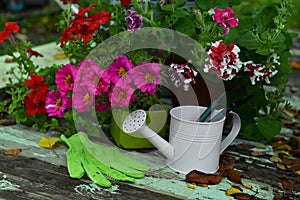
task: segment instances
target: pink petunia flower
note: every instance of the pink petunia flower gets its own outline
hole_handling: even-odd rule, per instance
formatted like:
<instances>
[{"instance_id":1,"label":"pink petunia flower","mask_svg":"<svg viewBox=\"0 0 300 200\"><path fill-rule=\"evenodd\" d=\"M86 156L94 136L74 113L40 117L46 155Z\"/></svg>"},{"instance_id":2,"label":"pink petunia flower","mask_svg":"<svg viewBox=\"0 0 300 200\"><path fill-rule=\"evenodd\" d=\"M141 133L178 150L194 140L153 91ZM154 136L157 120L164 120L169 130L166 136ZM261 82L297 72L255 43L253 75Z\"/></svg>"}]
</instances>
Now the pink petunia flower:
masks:
<instances>
[{"instance_id":1,"label":"pink petunia flower","mask_svg":"<svg viewBox=\"0 0 300 200\"><path fill-rule=\"evenodd\" d=\"M111 82L116 83L121 79L126 82L126 81L131 82L131 80L126 79L128 71L132 69L134 66L130 60L125 56L119 56L115 59L117 60L111 64L108 68L111 79Z\"/></svg>"},{"instance_id":2,"label":"pink petunia flower","mask_svg":"<svg viewBox=\"0 0 300 200\"><path fill-rule=\"evenodd\" d=\"M224 32L222 33L225 35L229 33L230 27L234 27L238 26L238 19L236 18L234 18L234 14L233 10L229 7L228 8L221 10L217 8L214 9L214 11L213 20L217 22L217 23L221 23L224 28Z\"/></svg>"},{"instance_id":3,"label":"pink petunia flower","mask_svg":"<svg viewBox=\"0 0 300 200\"><path fill-rule=\"evenodd\" d=\"M113 87L111 93L109 93L109 98L112 107L128 107L130 103L134 100L135 97L134 92L134 88L126 86L127 85L119 85Z\"/></svg>"},{"instance_id":4,"label":"pink petunia flower","mask_svg":"<svg viewBox=\"0 0 300 200\"><path fill-rule=\"evenodd\" d=\"M76 109L80 112L83 112L90 108L90 107L94 102L95 97L94 94L95 88L92 86L94 85L82 84L76 84L76 87L74 87L72 98L74 107Z\"/></svg>"},{"instance_id":5,"label":"pink petunia flower","mask_svg":"<svg viewBox=\"0 0 300 200\"><path fill-rule=\"evenodd\" d=\"M134 78L134 82L140 90L144 93L146 92L150 94L155 94L156 92L156 86L161 83L162 79L159 73L160 73L161 68L159 64L157 63L152 63L144 62L133 68L135 69L130 71L130 76Z\"/></svg>"},{"instance_id":6,"label":"pink petunia flower","mask_svg":"<svg viewBox=\"0 0 300 200\"><path fill-rule=\"evenodd\" d=\"M110 78L108 70L102 69L95 63L95 61L88 59L90 60L85 60L79 63L80 68L80 72L84 72L79 74L82 76L82 82L86 83L87 84L93 84L95 89L95 95L100 95L101 92L107 92L110 85ZM84 67L86 69L81 69Z\"/></svg>"},{"instance_id":7,"label":"pink petunia flower","mask_svg":"<svg viewBox=\"0 0 300 200\"><path fill-rule=\"evenodd\" d=\"M52 90L47 95L46 100L46 104L45 108L46 108L48 115L48 116L52 116L59 117L59 118L63 117L65 113L65 109L69 108L68 107L69 99L66 94L60 91L56 91Z\"/></svg>"},{"instance_id":8,"label":"pink petunia flower","mask_svg":"<svg viewBox=\"0 0 300 200\"><path fill-rule=\"evenodd\" d=\"M212 44L211 48L210 49L207 54L208 54L208 58L205 60L205 64L203 70L205 72L215 72L219 78L223 79L224 80L231 80L238 73L242 66L242 63L239 58L239 54L240 50L237 46L232 43L228 45L225 45L223 41L221 40Z\"/></svg>"},{"instance_id":9,"label":"pink petunia flower","mask_svg":"<svg viewBox=\"0 0 300 200\"><path fill-rule=\"evenodd\" d=\"M55 82L57 86L58 90L66 92L70 91L73 89L74 81L76 77L78 70L79 69L70 64L67 64L63 66L56 72L55 78L56 78Z\"/></svg>"}]
</instances>

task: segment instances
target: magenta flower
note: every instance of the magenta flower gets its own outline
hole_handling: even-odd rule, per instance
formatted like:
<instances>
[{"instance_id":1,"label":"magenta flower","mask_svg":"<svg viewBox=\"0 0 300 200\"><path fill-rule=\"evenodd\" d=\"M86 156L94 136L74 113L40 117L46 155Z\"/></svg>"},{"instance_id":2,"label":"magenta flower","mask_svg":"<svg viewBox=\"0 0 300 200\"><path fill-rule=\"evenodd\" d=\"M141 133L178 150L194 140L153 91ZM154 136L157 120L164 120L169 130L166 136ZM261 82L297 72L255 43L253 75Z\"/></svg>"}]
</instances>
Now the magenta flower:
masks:
<instances>
[{"instance_id":1,"label":"magenta flower","mask_svg":"<svg viewBox=\"0 0 300 200\"><path fill-rule=\"evenodd\" d=\"M79 86L77 83L75 88L74 88L72 97L74 106L79 112L83 112L87 110L94 102L94 97L95 88L93 85L85 84L80 84Z\"/></svg>"},{"instance_id":2,"label":"magenta flower","mask_svg":"<svg viewBox=\"0 0 300 200\"><path fill-rule=\"evenodd\" d=\"M57 85L58 90L66 92L70 91L73 89L74 81L76 77L78 70L79 69L70 64L67 64L63 66L56 72L55 78L56 78L55 82Z\"/></svg>"},{"instance_id":3,"label":"magenta flower","mask_svg":"<svg viewBox=\"0 0 300 200\"><path fill-rule=\"evenodd\" d=\"M144 93L146 92L150 94L155 94L156 92L156 86L161 83L162 79L159 73L161 69L160 65L157 63L153 63L143 62L134 68L134 70L130 71L130 77L131 75L134 79L134 82L140 90Z\"/></svg>"},{"instance_id":4,"label":"magenta flower","mask_svg":"<svg viewBox=\"0 0 300 200\"><path fill-rule=\"evenodd\" d=\"M108 67L109 74L111 78L111 82L116 83L120 80L118 79L122 79L123 81L130 82L131 80L126 79L127 74L129 70L131 70L134 66L130 60L125 56L119 56L115 59L117 60Z\"/></svg>"},{"instance_id":5,"label":"magenta flower","mask_svg":"<svg viewBox=\"0 0 300 200\"><path fill-rule=\"evenodd\" d=\"M242 67L242 63L239 59L239 54L240 50L237 46L232 43L228 45L225 45L223 41L221 40L212 44L211 48L208 52L208 58L205 60L205 64L203 70L205 72L215 72L219 78L223 79L224 80L231 80L238 72L241 68Z\"/></svg>"},{"instance_id":6,"label":"magenta flower","mask_svg":"<svg viewBox=\"0 0 300 200\"><path fill-rule=\"evenodd\" d=\"M67 97L66 93L60 91L56 91L52 90L47 94L46 101L46 105L45 107L47 111L48 115L48 116L63 117L65 112L65 108L66 110L68 107L69 98Z\"/></svg>"},{"instance_id":7,"label":"magenta flower","mask_svg":"<svg viewBox=\"0 0 300 200\"><path fill-rule=\"evenodd\" d=\"M128 10L127 13L128 14L126 18L127 28L128 31L136 32L142 27L143 23L142 21L142 17L138 15L136 11L130 10Z\"/></svg>"},{"instance_id":8,"label":"magenta flower","mask_svg":"<svg viewBox=\"0 0 300 200\"><path fill-rule=\"evenodd\" d=\"M104 113L110 109L110 105L108 99L106 98L102 98L102 96L99 96L96 102L95 109L96 111L100 113Z\"/></svg>"},{"instance_id":9,"label":"magenta flower","mask_svg":"<svg viewBox=\"0 0 300 200\"><path fill-rule=\"evenodd\" d=\"M217 8L214 9L214 11L213 20L217 22L217 23L221 23L224 28L224 35L228 34L230 27L234 27L238 26L238 19L236 18L234 18L234 14L233 10L229 7L228 8L221 10Z\"/></svg>"},{"instance_id":10,"label":"magenta flower","mask_svg":"<svg viewBox=\"0 0 300 200\"><path fill-rule=\"evenodd\" d=\"M135 96L134 93L134 88L126 86L127 85L117 85L119 86L115 86L112 88L112 92L109 95L110 103L111 101L111 106L116 107L114 106L121 107L125 107L129 106L129 104L133 101Z\"/></svg>"},{"instance_id":11,"label":"magenta flower","mask_svg":"<svg viewBox=\"0 0 300 200\"><path fill-rule=\"evenodd\" d=\"M110 79L108 70L101 69L93 60L84 60L79 64L80 66L80 71L84 67L83 71L85 71L83 74L82 78L82 82L84 82L84 84L90 84L94 85L95 91L95 95L100 95L101 92L107 92L110 84Z\"/></svg>"}]
</instances>

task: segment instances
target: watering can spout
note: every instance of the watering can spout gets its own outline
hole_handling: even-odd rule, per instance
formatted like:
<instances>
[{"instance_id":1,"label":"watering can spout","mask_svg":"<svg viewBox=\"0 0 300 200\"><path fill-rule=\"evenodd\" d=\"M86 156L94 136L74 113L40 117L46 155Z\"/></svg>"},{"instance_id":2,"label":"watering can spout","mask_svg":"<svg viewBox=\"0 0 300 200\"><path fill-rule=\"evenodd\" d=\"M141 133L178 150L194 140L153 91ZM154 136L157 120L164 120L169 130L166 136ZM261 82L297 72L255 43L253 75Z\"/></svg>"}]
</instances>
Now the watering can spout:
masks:
<instances>
[{"instance_id":1,"label":"watering can spout","mask_svg":"<svg viewBox=\"0 0 300 200\"><path fill-rule=\"evenodd\" d=\"M165 140L162 138L155 132L146 125L146 112L143 110L137 110L128 115L127 117L123 123L123 131L128 134L134 133L135 132L139 132L160 151L163 155L169 159L173 158L174 156L174 147Z\"/></svg>"}]
</instances>

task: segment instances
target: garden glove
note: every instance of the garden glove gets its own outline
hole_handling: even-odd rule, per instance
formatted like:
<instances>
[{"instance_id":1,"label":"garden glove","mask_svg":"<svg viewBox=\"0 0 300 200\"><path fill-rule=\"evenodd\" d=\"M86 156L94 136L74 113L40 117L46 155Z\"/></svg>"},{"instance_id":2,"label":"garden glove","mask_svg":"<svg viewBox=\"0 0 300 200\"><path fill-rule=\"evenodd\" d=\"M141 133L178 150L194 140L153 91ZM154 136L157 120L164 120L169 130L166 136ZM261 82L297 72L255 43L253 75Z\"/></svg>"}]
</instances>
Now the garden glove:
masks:
<instances>
[{"instance_id":1,"label":"garden glove","mask_svg":"<svg viewBox=\"0 0 300 200\"><path fill-rule=\"evenodd\" d=\"M104 175L116 180L123 181L134 182L136 178L140 178L144 177L144 173L140 171L145 171L149 169L146 165L143 164L138 161L124 155L116 148L102 145L91 142L86 133L80 132L76 134L67 139L65 135L61 135L61 140L67 144L69 148L66 154L67 160L67 164L69 173L72 178L81 178L86 171L87 176L95 183L101 186L106 187L110 187L111 183Z\"/></svg>"}]
</instances>

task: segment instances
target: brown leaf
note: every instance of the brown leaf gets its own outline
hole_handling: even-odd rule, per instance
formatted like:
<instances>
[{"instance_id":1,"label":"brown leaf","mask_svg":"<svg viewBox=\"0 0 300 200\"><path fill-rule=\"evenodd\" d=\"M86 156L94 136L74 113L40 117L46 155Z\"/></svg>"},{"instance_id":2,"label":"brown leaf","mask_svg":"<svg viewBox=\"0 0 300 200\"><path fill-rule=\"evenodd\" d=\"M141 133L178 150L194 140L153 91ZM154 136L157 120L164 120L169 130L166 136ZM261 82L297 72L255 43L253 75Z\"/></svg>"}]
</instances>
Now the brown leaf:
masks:
<instances>
[{"instance_id":1,"label":"brown leaf","mask_svg":"<svg viewBox=\"0 0 300 200\"><path fill-rule=\"evenodd\" d=\"M252 199L252 196L246 193L236 193L232 195L232 197L233 195L235 199L242 200L248 200Z\"/></svg>"},{"instance_id":2,"label":"brown leaf","mask_svg":"<svg viewBox=\"0 0 300 200\"><path fill-rule=\"evenodd\" d=\"M256 148L265 149L266 147L266 145L262 143L257 143L254 145Z\"/></svg>"},{"instance_id":3,"label":"brown leaf","mask_svg":"<svg viewBox=\"0 0 300 200\"><path fill-rule=\"evenodd\" d=\"M289 139L289 142L288 143L291 147L296 148L300 147L299 145L299 141L297 137L293 136L292 135Z\"/></svg>"},{"instance_id":4,"label":"brown leaf","mask_svg":"<svg viewBox=\"0 0 300 200\"><path fill-rule=\"evenodd\" d=\"M296 149L294 149L289 152L295 157L300 158L300 148Z\"/></svg>"},{"instance_id":5,"label":"brown leaf","mask_svg":"<svg viewBox=\"0 0 300 200\"><path fill-rule=\"evenodd\" d=\"M220 174L208 174L195 170L192 171L186 175L186 177L185 181L191 183L202 184L212 185L219 184L222 180L222 175Z\"/></svg>"},{"instance_id":6,"label":"brown leaf","mask_svg":"<svg viewBox=\"0 0 300 200\"><path fill-rule=\"evenodd\" d=\"M285 190L286 189L291 191L294 190L294 181L290 180L283 180L282 182L278 183L278 187L283 190Z\"/></svg>"},{"instance_id":7,"label":"brown leaf","mask_svg":"<svg viewBox=\"0 0 300 200\"><path fill-rule=\"evenodd\" d=\"M300 136L300 130L293 130L293 135L298 136Z\"/></svg>"},{"instance_id":8,"label":"brown leaf","mask_svg":"<svg viewBox=\"0 0 300 200\"><path fill-rule=\"evenodd\" d=\"M300 158L296 159L288 159L284 160L284 164L286 165L289 170L294 172L300 170Z\"/></svg>"},{"instance_id":9,"label":"brown leaf","mask_svg":"<svg viewBox=\"0 0 300 200\"><path fill-rule=\"evenodd\" d=\"M13 148L9 149L3 150L3 153L7 155L15 155L19 154L22 150L23 149L16 148Z\"/></svg>"},{"instance_id":10,"label":"brown leaf","mask_svg":"<svg viewBox=\"0 0 300 200\"><path fill-rule=\"evenodd\" d=\"M242 184L241 179L241 178L243 175L240 171L234 170L232 170L228 172L227 173L226 177L231 181L235 183Z\"/></svg>"},{"instance_id":11,"label":"brown leaf","mask_svg":"<svg viewBox=\"0 0 300 200\"><path fill-rule=\"evenodd\" d=\"M234 169L234 165L233 164L229 164L221 163L219 167L219 172L224 176L226 176L227 172L233 170Z\"/></svg>"}]
</instances>

